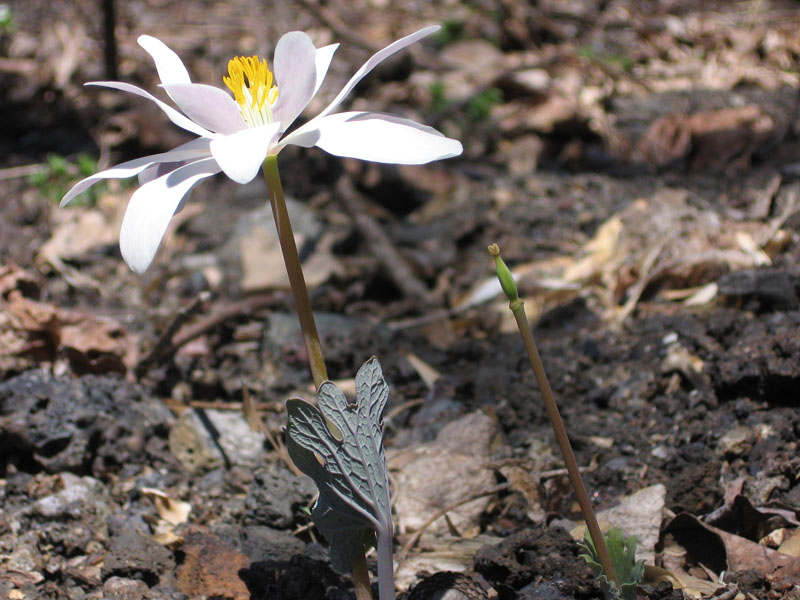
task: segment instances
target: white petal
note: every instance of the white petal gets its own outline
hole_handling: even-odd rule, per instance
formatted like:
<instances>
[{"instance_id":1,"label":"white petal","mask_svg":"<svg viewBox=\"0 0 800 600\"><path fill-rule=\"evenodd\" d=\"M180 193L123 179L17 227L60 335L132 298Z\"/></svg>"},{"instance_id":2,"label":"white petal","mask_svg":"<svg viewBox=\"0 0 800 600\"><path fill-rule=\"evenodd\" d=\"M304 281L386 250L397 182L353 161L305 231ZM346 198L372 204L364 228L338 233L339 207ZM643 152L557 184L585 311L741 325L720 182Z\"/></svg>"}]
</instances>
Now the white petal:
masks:
<instances>
[{"instance_id":1,"label":"white petal","mask_svg":"<svg viewBox=\"0 0 800 600\"><path fill-rule=\"evenodd\" d=\"M137 41L142 48L149 53L154 61L162 84L187 83L191 82L189 74L178 55L157 38L146 35L141 35Z\"/></svg>"},{"instance_id":2,"label":"white petal","mask_svg":"<svg viewBox=\"0 0 800 600\"><path fill-rule=\"evenodd\" d=\"M328 70L334 54L340 45L338 43L322 47L316 50L315 64L316 70L316 80L314 92L311 97L316 95L323 82Z\"/></svg>"},{"instance_id":3,"label":"white petal","mask_svg":"<svg viewBox=\"0 0 800 600\"><path fill-rule=\"evenodd\" d=\"M316 91L317 85L316 64L317 50L308 35L302 32L295 31L283 35L277 44L274 55L274 69L279 92L278 99L273 109L273 114L276 121L280 121L284 124L284 128L288 128L295 119L306 107Z\"/></svg>"},{"instance_id":4,"label":"white petal","mask_svg":"<svg viewBox=\"0 0 800 600\"><path fill-rule=\"evenodd\" d=\"M156 163L147 167L146 169L139 173L137 178L140 186L169 173L184 165L195 161L173 161L175 162Z\"/></svg>"},{"instance_id":5,"label":"white petal","mask_svg":"<svg viewBox=\"0 0 800 600\"><path fill-rule=\"evenodd\" d=\"M178 126L199 136L211 137L212 133L194 122L170 106L156 98L152 95L144 90L133 85L121 82L90 82L85 85L89 85L106 87L128 92L143 97L152 101L158 105L166 114L171 121Z\"/></svg>"},{"instance_id":6,"label":"white petal","mask_svg":"<svg viewBox=\"0 0 800 600\"><path fill-rule=\"evenodd\" d=\"M270 147L279 134L281 123L277 122L254 128L248 128L230 135L218 137L212 141L210 146L211 152L222 170L229 178L238 183L244 184L252 180L256 175L266 157Z\"/></svg>"},{"instance_id":7,"label":"white petal","mask_svg":"<svg viewBox=\"0 0 800 600\"><path fill-rule=\"evenodd\" d=\"M170 84L162 86L186 116L199 125L212 131L224 134L230 134L247 127L242 117L237 104L228 93L219 88L203 84L190 84Z\"/></svg>"},{"instance_id":8,"label":"white petal","mask_svg":"<svg viewBox=\"0 0 800 600\"><path fill-rule=\"evenodd\" d=\"M392 55L408 46L440 29L440 26L430 26L398 40L371 56L367 61L352 77L330 104L319 114L317 118L323 117L335 109L361 80L380 63Z\"/></svg>"},{"instance_id":9,"label":"white petal","mask_svg":"<svg viewBox=\"0 0 800 600\"><path fill-rule=\"evenodd\" d=\"M90 176L76 183L61 200L60 206L64 206L81 193L99 181L106 179L128 178L141 173L151 166L157 164L201 159L210 155L209 140L204 137L187 143L167 152L143 157L122 163L113 167Z\"/></svg>"},{"instance_id":10,"label":"white petal","mask_svg":"<svg viewBox=\"0 0 800 600\"><path fill-rule=\"evenodd\" d=\"M205 159L179 168L172 172L144 185L135 192L131 198L124 217L120 233L120 249L125 262L136 272L144 272L152 261L164 235L172 217L184 196L201 180L220 171L214 159Z\"/></svg>"},{"instance_id":11,"label":"white petal","mask_svg":"<svg viewBox=\"0 0 800 600\"><path fill-rule=\"evenodd\" d=\"M365 112L347 112L328 116L317 122L319 137L316 146L334 155L392 164L422 164L459 155L463 152L461 142L446 137L435 129L395 115Z\"/></svg>"}]
</instances>

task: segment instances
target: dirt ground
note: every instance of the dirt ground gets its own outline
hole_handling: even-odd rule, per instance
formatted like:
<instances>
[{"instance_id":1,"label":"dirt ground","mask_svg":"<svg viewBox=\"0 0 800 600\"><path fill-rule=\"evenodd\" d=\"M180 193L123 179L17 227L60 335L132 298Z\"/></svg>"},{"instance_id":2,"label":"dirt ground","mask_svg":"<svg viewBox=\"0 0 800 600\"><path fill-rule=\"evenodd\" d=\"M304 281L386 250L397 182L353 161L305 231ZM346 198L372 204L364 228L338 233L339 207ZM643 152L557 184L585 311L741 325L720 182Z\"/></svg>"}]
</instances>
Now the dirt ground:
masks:
<instances>
[{"instance_id":1,"label":"dirt ground","mask_svg":"<svg viewBox=\"0 0 800 600\"><path fill-rule=\"evenodd\" d=\"M136 0L115 3L115 46L108 42L108 2L18 0L0 4L0 597L12 599L243 598L293 600L356 598L349 575L332 570L326 544L304 510L314 502L315 485L291 470L283 442L286 398L313 398L313 388L262 181L240 186L219 175L194 189L147 273L136 275L121 261L118 228L135 183L111 181L62 210L57 202L76 180L96 170L187 141L154 105L121 92L82 87L84 82L112 79L134 83L159 96L157 71L135 39L143 33L159 37L181 56L195 81L220 86L229 57L271 53L284 31L306 30L318 46L341 41L324 86L307 113L319 111L372 52L428 24L442 24L442 30L382 65L357 86L346 107L395 113L430 125L463 143L463 156L423 166L376 165L289 146L278 160L331 378L347 390L360 364L377 355L392 390L385 416L385 439L393 486L397 591L418 600L437 597L430 588L455 588L463 598L602 599L600 586L579 554L580 518L533 375L494 276L486 245L497 242L516 275L539 348L601 522L637 535L647 571L640 598L800 599L800 268L800 5L787 1L693 2L457 0L189 1Z\"/></svg>"}]
</instances>

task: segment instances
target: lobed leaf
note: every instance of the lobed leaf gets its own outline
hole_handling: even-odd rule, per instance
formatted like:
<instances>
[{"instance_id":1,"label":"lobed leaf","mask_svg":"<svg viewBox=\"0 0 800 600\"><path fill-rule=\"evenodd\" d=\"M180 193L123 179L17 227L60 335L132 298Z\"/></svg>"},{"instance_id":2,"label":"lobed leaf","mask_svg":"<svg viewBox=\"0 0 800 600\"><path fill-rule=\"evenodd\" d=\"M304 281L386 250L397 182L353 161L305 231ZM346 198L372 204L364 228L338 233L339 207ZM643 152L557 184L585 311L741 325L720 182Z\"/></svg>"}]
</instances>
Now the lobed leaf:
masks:
<instances>
[{"instance_id":1,"label":"lobed leaf","mask_svg":"<svg viewBox=\"0 0 800 600\"><path fill-rule=\"evenodd\" d=\"M356 375L356 403L351 405L339 388L330 381L323 382L318 392L319 408L300 399L292 399L287 402L288 419L287 446L290 456L300 470L314 479L319 491L319 497L312 510L312 519L329 542L334 568L345 571L350 570L363 545L374 538L374 531L380 536L391 536L391 511L388 476L382 438L382 416L388 397L388 386L383 376L379 362L374 357L363 365Z\"/></svg>"}]
</instances>

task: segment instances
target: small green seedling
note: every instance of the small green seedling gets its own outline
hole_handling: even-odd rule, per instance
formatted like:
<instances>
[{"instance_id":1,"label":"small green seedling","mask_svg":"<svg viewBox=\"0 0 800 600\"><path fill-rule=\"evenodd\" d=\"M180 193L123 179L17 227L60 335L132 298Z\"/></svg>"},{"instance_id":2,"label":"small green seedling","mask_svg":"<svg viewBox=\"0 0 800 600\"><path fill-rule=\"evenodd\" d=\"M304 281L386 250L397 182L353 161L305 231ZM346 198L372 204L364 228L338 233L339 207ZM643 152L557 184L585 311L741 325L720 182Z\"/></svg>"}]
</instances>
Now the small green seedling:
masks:
<instances>
[{"instance_id":1,"label":"small green seedling","mask_svg":"<svg viewBox=\"0 0 800 600\"><path fill-rule=\"evenodd\" d=\"M489 87L470 99L466 106L466 114L468 119L473 122L478 122L486 120L489 116L493 107L503 102L503 93L499 88L493 87Z\"/></svg>"},{"instance_id":2,"label":"small green seedling","mask_svg":"<svg viewBox=\"0 0 800 600\"><path fill-rule=\"evenodd\" d=\"M379 592L380 600L395 600L392 554L392 524L388 474L383 443L382 415L388 398L389 389L377 359L373 357L360 368L356 376L356 403L350 404L340 389L330 381L324 381L318 389L318 407L299 399L290 399L287 403L288 417L287 446L291 459L300 470L314 479L320 494L311 512L314 523L330 544L331 561L334 568L343 572L352 571L364 548L373 545L377 547Z\"/></svg>"},{"instance_id":3,"label":"small green seedling","mask_svg":"<svg viewBox=\"0 0 800 600\"><path fill-rule=\"evenodd\" d=\"M644 561L635 561L635 553L638 541L635 535L624 538L621 528L612 527L604 536L611 560L620 583L619 591L614 582L609 580L602 568L595 546L587 529L584 538L583 546L587 553L579 555L587 562L599 579L606 600L637 600L636 588L642 582L644 574Z\"/></svg>"},{"instance_id":4,"label":"small green seedling","mask_svg":"<svg viewBox=\"0 0 800 600\"><path fill-rule=\"evenodd\" d=\"M40 193L47 198L54 199L61 198L72 185L76 177L87 177L97 172L97 160L86 154L79 154L76 158L74 163L59 154L52 153L47 155L47 162L42 169L29 176L29 184L39 189ZM103 188L101 187L96 190L87 191L86 199L82 203L91 204L95 202Z\"/></svg>"},{"instance_id":5,"label":"small green seedling","mask_svg":"<svg viewBox=\"0 0 800 600\"><path fill-rule=\"evenodd\" d=\"M14 32L16 28L13 12L11 6L7 3L0 3L0 35L5 34L10 34Z\"/></svg>"}]
</instances>

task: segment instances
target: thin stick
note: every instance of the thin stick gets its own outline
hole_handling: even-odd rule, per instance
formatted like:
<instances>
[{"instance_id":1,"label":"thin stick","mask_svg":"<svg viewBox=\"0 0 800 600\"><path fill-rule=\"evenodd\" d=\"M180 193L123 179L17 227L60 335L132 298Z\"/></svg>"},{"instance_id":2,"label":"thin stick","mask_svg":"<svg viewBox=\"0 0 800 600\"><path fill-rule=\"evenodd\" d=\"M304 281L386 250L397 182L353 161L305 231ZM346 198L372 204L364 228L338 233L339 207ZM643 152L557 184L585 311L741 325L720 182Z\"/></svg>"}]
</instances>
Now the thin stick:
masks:
<instances>
[{"instance_id":1,"label":"thin stick","mask_svg":"<svg viewBox=\"0 0 800 600\"><path fill-rule=\"evenodd\" d=\"M512 275L499 256L500 252L496 244L489 246L489 251L496 260L500 282L510 302L509 306L514 316L544 401L546 410L555 434L556 440L563 456L570 481L576 496L588 529L598 554L603 571L607 578L615 583L617 590L621 588L602 533L597 521L577 464L570 442L530 328L524 309L524 302L518 297L515 283Z\"/></svg>"},{"instance_id":2,"label":"thin stick","mask_svg":"<svg viewBox=\"0 0 800 600\"><path fill-rule=\"evenodd\" d=\"M104 49L105 71L106 77L110 80L114 80L118 79L117 66L117 44L115 32L116 24L116 19L115 0L102 0L102 7L104 19Z\"/></svg>"},{"instance_id":3,"label":"thin stick","mask_svg":"<svg viewBox=\"0 0 800 600\"><path fill-rule=\"evenodd\" d=\"M177 349L172 343L173 337L179 329L207 304L212 295L207 291L203 291L195 298L190 306L180 309L168 327L161 335L147 356L142 359L138 364L136 368L136 373L137 377L141 377L146 374L150 367L164 357L167 357Z\"/></svg>"},{"instance_id":4,"label":"thin stick","mask_svg":"<svg viewBox=\"0 0 800 600\"><path fill-rule=\"evenodd\" d=\"M418 542L422 535L434 522L448 513L463 505L478 499L509 489L510 485L508 483L504 483L487 490L475 493L460 499L456 502L434 513L428 520L424 522L403 546L398 555L396 569L400 569L410 551Z\"/></svg>"},{"instance_id":5,"label":"thin stick","mask_svg":"<svg viewBox=\"0 0 800 600\"><path fill-rule=\"evenodd\" d=\"M353 220L356 227L366 242L371 255L379 262L385 273L393 282L407 297L419 299L427 306L436 306L438 302L434 295L413 272L405 258L400 253L384 230L366 210L366 201L350 182L347 177L340 179L336 187L336 196Z\"/></svg>"}]
</instances>

